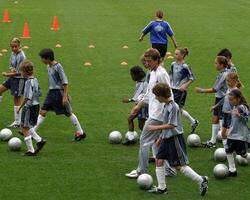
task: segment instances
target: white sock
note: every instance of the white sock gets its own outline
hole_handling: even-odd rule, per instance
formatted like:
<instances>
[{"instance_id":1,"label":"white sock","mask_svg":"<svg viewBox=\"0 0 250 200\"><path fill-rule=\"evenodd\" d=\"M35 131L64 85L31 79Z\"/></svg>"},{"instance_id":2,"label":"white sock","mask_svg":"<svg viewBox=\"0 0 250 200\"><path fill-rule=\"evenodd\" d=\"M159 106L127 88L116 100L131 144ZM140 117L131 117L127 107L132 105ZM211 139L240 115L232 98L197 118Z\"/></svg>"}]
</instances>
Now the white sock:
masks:
<instances>
[{"instance_id":1,"label":"white sock","mask_svg":"<svg viewBox=\"0 0 250 200\"><path fill-rule=\"evenodd\" d=\"M42 138L38 135L34 129L35 128L31 128L29 131L30 136L37 142L35 143L41 142Z\"/></svg>"},{"instance_id":2,"label":"white sock","mask_svg":"<svg viewBox=\"0 0 250 200\"><path fill-rule=\"evenodd\" d=\"M32 142L32 137L30 136L28 136L24 138L24 140L28 149L28 151L32 152L33 154L35 152Z\"/></svg>"},{"instance_id":3,"label":"white sock","mask_svg":"<svg viewBox=\"0 0 250 200\"><path fill-rule=\"evenodd\" d=\"M79 122L76 116L72 113L72 115L70 117L71 122L72 122L76 129L76 131L77 131L81 134L83 134L83 131Z\"/></svg>"},{"instance_id":4,"label":"white sock","mask_svg":"<svg viewBox=\"0 0 250 200\"><path fill-rule=\"evenodd\" d=\"M185 110L182 109L182 116L186 119L192 123L190 124L195 124L196 120Z\"/></svg>"},{"instance_id":5,"label":"white sock","mask_svg":"<svg viewBox=\"0 0 250 200\"><path fill-rule=\"evenodd\" d=\"M212 124L212 136L210 142L214 144L215 143L216 143L217 138L220 127L220 125L218 124Z\"/></svg>"},{"instance_id":6,"label":"white sock","mask_svg":"<svg viewBox=\"0 0 250 200\"><path fill-rule=\"evenodd\" d=\"M128 131L127 134L128 141L129 139L130 141L135 139L135 137L134 132Z\"/></svg>"},{"instance_id":7,"label":"white sock","mask_svg":"<svg viewBox=\"0 0 250 200\"><path fill-rule=\"evenodd\" d=\"M222 118L220 121L219 119L220 130L222 130L223 122Z\"/></svg>"},{"instance_id":8,"label":"white sock","mask_svg":"<svg viewBox=\"0 0 250 200\"><path fill-rule=\"evenodd\" d=\"M15 122L16 124L20 124L21 120L21 109L19 113L17 113L17 112L20 106L14 106L14 116Z\"/></svg>"},{"instance_id":9,"label":"white sock","mask_svg":"<svg viewBox=\"0 0 250 200\"><path fill-rule=\"evenodd\" d=\"M227 144L227 139L222 139L222 143L224 147L224 149Z\"/></svg>"},{"instance_id":10,"label":"white sock","mask_svg":"<svg viewBox=\"0 0 250 200\"><path fill-rule=\"evenodd\" d=\"M188 166L185 166L181 167L180 171L186 176L188 177L199 184L201 184L203 181L202 177L196 173L193 169Z\"/></svg>"},{"instance_id":11,"label":"white sock","mask_svg":"<svg viewBox=\"0 0 250 200\"><path fill-rule=\"evenodd\" d=\"M235 172L236 170L235 163L234 159L233 154L227 154L227 158L229 166L229 171L231 172Z\"/></svg>"},{"instance_id":12,"label":"white sock","mask_svg":"<svg viewBox=\"0 0 250 200\"><path fill-rule=\"evenodd\" d=\"M159 167L156 167L156 170L155 170L158 183L158 188L162 190L166 189L166 185L165 174L165 167L163 166Z\"/></svg>"},{"instance_id":13,"label":"white sock","mask_svg":"<svg viewBox=\"0 0 250 200\"><path fill-rule=\"evenodd\" d=\"M0 96L0 104L2 102L3 96Z\"/></svg>"},{"instance_id":14,"label":"white sock","mask_svg":"<svg viewBox=\"0 0 250 200\"><path fill-rule=\"evenodd\" d=\"M152 154L153 158L156 158L156 156L158 149L156 145L156 144L155 142L152 146Z\"/></svg>"},{"instance_id":15,"label":"white sock","mask_svg":"<svg viewBox=\"0 0 250 200\"><path fill-rule=\"evenodd\" d=\"M45 117L43 117L43 116L39 114L37 121L37 123L35 127L34 126L34 131L38 131L37 130L44 121Z\"/></svg>"}]
</instances>

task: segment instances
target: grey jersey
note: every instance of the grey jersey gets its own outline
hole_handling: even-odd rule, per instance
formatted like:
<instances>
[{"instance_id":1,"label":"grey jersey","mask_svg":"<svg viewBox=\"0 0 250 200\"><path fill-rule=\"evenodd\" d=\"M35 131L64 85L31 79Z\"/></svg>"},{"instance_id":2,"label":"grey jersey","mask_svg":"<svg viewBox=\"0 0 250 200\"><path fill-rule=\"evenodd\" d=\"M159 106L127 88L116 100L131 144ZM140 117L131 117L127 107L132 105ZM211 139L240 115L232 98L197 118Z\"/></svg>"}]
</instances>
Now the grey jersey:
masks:
<instances>
[{"instance_id":1,"label":"grey jersey","mask_svg":"<svg viewBox=\"0 0 250 200\"><path fill-rule=\"evenodd\" d=\"M174 89L179 89L181 85L189 81L190 80L194 81L195 79L194 75L193 74L191 69L188 64L184 63L178 64L180 63L174 62L171 65L170 71L169 74L171 82L171 87Z\"/></svg>"},{"instance_id":2,"label":"grey jersey","mask_svg":"<svg viewBox=\"0 0 250 200\"><path fill-rule=\"evenodd\" d=\"M62 65L60 63L56 63L56 64L50 66L50 65L46 68L48 68L48 78L49 90L58 89L62 90L63 89L63 85L67 85L68 84L68 80L66 74L64 72Z\"/></svg>"},{"instance_id":3,"label":"grey jersey","mask_svg":"<svg viewBox=\"0 0 250 200\"><path fill-rule=\"evenodd\" d=\"M141 95L144 95L146 93L148 84L145 80L141 81L136 82L136 85L134 93L132 99L134 102L138 103L142 97Z\"/></svg>"},{"instance_id":4,"label":"grey jersey","mask_svg":"<svg viewBox=\"0 0 250 200\"><path fill-rule=\"evenodd\" d=\"M23 95L25 99L29 99L28 100L25 105L27 107L33 106L34 105L38 105L39 103L39 98L41 95L40 89L39 87L38 80L35 78L32 78L28 79L25 83L24 91L24 95Z\"/></svg>"},{"instance_id":5,"label":"grey jersey","mask_svg":"<svg viewBox=\"0 0 250 200\"><path fill-rule=\"evenodd\" d=\"M26 58L26 57L23 51L20 51L20 52L16 54L12 52L11 54L10 61L10 68L11 70L15 70L18 73L20 73L20 65ZM16 78L21 78L21 76L16 76Z\"/></svg>"},{"instance_id":6,"label":"grey jersey","mask_svg":"<svg viewBox=\"0 0 250 200\"><path fill-rule=\"evenodd\" d=\"M223 98L218 104L219 105L223 106L222 107L222 112L224 113L231 114L231 112L233 108L234 107L230 104L229 99L229 93L233 90L238 88L231 88L233 89L228 89L226 94Z\"/></svg>"},{"instance_id":7,"label":"grey jersey","mask_svg":"<svg viewBox=\"0 0 250 200\"><path fill-rule=\"evenodd\" d=\"M228 73L226 69L222 71L221 71L217 77L215 83L213 87L216 92L215 95L216 98L223 98L226 94L227 88L226 77Z\"/></svg>"},{"instance_id":8,"label":"grey jersey","mask_svg":"<svg viewBox=\"0 0 250 200\"><path fill-rule=\"evenodd\" d=\"M166 129L162 130L161 138L169 138L178 135L183 134L184 132L181 120L180 111L179 107L174 101L170 101L169 103L164 106L163 117L163 124L167 124L175 126L175 128L171 129Z\"/></svg>"},{"instance_id":9,"label":"grey jersey","mask_svg":"<svg viewBox=\"0 0 250 200\"><path fill-rule=\"evenodd\" d=\"M249 112L248 108L244 105L234 106L232 113L232 117L231 124L229 130L227 139L231 139L244 141L248 141L249 137L249 129L247 125L247 123L249 119ZM237 115L233 112L236 112L237 110L240 114L240 116Z\"/></svg>"}]
</instances>

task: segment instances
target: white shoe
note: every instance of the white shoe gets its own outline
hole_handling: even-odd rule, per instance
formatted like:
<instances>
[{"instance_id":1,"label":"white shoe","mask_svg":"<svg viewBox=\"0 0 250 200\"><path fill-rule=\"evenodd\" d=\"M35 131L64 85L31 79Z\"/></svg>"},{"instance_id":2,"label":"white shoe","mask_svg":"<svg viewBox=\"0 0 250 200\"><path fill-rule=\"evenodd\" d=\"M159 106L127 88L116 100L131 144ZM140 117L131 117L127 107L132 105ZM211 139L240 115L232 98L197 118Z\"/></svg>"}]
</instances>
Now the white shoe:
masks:
<instances>
[{"instance_id":1,"label":"white shoe","mask_svg":"<svg viewBox=\"0 0 250 200\"><path fill-rule=\"evenodd\" d=\"M6 127L11 128L19 128L20 126L21 125L15 122L17 121L14 121L14 122Z\"/></svg>"},{"instance_id":2,"label":"white shoe","mask_svg":"<svg viewBox=\"0 0 250 200\"><path fill-rule=\"evenodd\" d=\"M124 175L127 177L132 179L136 179L139 175L137 171L138 170L133 170L129 173Z\"/></svg>"}]
</instances>

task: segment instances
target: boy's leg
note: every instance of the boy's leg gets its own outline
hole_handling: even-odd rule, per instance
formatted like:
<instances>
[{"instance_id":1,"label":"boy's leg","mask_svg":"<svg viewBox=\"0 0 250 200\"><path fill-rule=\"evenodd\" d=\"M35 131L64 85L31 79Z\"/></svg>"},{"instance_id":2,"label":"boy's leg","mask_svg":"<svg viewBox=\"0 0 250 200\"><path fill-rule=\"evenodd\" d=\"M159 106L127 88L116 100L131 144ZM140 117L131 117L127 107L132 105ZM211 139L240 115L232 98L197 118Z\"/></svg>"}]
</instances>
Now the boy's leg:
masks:
<instances>
[{"instance_id":1,"label":"boy's leg","mask_svg":"<svg viewBox=\"0 0 250 200\"><path fill-rule=\"evenodd\" d=\"M46 110L41 110L37 119L37 124L33 127L35 128L33 128L35 132L36 132L43 122L44 122L47 112Z\"/></svg>"},{"instance_id":2,"label":"boy's leg","mask_svg":"<svg viewBox=\"0 0 250 200\"><path fill-rule=\"evenodd\" d=\"M199 124L199 121L193 118L186 110L182 109L182 116L189 121L190 121L191 125L191 134L194 133Z\"/></svg>"},{"instance_id":3,"label":"boy's leg","mask_svg":"<svg viewBox=\"0 0 250 200\"><path fill-rule=\"evenodd\" d=\"M69 117L72 123L75 127L76 131L75 136L75 140L78 141L82 140L82 139L86 138L86 134L82 128L79 121L78 120L74 113L71 113L71 115Z\"/></svg>"},{"instance_id":4,"label":"boy's leg","mask_svg":"<svg viewBox=\"0 0 250 200\"><path fill-rule=\"evenodd\" d=\"M161 190L166 190L167 187L166 186L165 173L164 160L156 159L156 171L155 169L158 185L158 187L157 188Z\"/></svg>"},{"instance_id":5,"label":"boy's leg","mask_svg":"<svg viewBox=\"0 0 250 200\"><path fill-rule=\"evenodd\" d=\"M28 150L25 155L33 155L35 152L32 141L32 138L29 134L29 129L27 128L22 128L22 131L24 135L24 140L26 144Z\"/></svg>"}]
</instances>

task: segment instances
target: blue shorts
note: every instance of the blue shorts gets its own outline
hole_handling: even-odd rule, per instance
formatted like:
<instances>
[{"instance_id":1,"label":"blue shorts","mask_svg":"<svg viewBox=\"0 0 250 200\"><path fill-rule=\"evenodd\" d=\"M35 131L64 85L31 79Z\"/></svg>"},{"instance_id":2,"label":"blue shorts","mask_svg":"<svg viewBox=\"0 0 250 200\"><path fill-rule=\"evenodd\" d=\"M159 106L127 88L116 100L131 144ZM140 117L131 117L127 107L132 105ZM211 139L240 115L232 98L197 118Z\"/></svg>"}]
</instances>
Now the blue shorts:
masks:
<instances>
[{"instance_id":1,"label":"blue shorts","mask_svg":"<svg viewBox=\"0 0 250 200\"><path fill-rule=\"evenodd\" d=\"M230 128L231 122L231 114L227 113L223 113L223 123L222 127L228 129Z\"/></svg>"},{"instance_id":2,"label":"blue shorts","mask_svg":"<svg viewBox=\"0 0 250 200\"><path fill-rule=\"evenodd\" d=\"M218 116L221 120L222 116L223 118L222 114L222 110L223 106L221 105L222 106L218 106L218 107L214 109L213 114L214 116ZM215 105L216 105L223 99L221 98L216 98L215 101Z\"/></svg>"},{"instance_id":3,"label":"blue shorts","mask_svg":"<svg viewBox=\"0 0 250 200\"><path fill-rule=\"evenodd\" d=\"M26 128L30 128L34 127L37 123L37 119L39 114L40 109L40 105L38 104L39 105L35 105L27 107L26 106L22 109L21 120L21 127Z\"/></svg>"},{"instance_id":4,"label":"blue shorts","mask_svg":"<svg viewBox=\"0 0 250 200\"><path fill-rule=\"evenodd\" d=\"M63 114L67 116L71 115L72 111L71 104L69 103L65 106L64 107L62 100L63 102L63 91L58 89L54 89L56 90L49 90L45 99L44 103L42 107L42 110L48 111L52 111L59 115Z\"/></svg>"},{"instance_id":5,"label":"blue shorts","mask_svg":"<svg viewBox=\"0 0 250 200\"><path fill-rule=\"evenodd\" d=\"M180 108L183 108L184 107L187 95L187 92L185 91L181 91L177 89L172 89L172 90L174 97L174 101L178 104Z\"/></svg>"},{"instance_id":6,"label":"blue shorts","mask_svg":"<svg viewBox=\"0 0 250 200\"><path fill-rule=\"evenodd\" d=\"M144 120L148 119L148 106L144 107L142 107L137 116L137 118L140 122L140 120Z\"/></svg>"},{"instance_id":7,"label":"blue shorts","mask_svg":"<svg viewBox=\"0 0 250 200\"><path fill-rule=\"evenodd\" d=\"M248 147L248 142L243 141L239 140L237 140L227 139L227 143L225 147L225 149L226 153L230 153L230 154L234 152L236 152L237 155L246 155Z\"/></svg>"},{"instance_id":8,"label":"blue shorts","mask_svg":"<svg viewBox=\"0 0 250 200\"><path fill-rule=\"evenodd\" d=\"M12 95L16 97L21 97L23 95L25 83L26 81L27 80L23 78L19 78L11 77L7 79L3 84L4 88L5 87L11 91L11 95Z\"/></svg>"}]
</instances>

